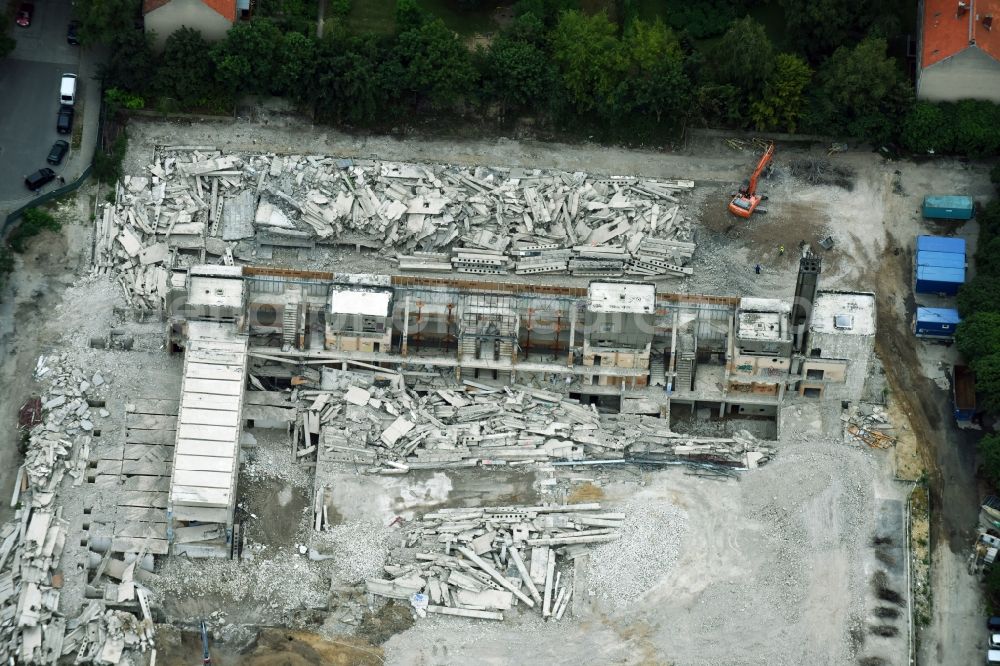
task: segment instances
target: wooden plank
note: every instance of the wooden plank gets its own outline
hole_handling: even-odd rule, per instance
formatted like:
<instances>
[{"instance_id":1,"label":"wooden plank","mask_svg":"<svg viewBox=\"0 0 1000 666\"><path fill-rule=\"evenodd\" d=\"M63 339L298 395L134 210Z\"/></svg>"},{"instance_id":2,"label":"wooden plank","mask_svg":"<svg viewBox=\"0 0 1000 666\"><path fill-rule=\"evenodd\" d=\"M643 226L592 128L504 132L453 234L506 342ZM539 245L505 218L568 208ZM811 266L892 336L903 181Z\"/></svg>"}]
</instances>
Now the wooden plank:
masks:
<instances>
[{"instance_id":1,"label":"wooden plank","mask_svg":"<svg viewBox=\"0 0 1000 666\"><path fill-rule=\"evenodd\" d=\"M118 494L118 502L119 506L129 506L158 508L165 509L167 506L167 493L163 492L139 491L125 490Z\"/></svg>"},{"instance_id":2,"label":"wooden plank","mask_svg":"<svg viewBox=\"0 0 1000 666\"><path fill-rule=\"evenodd\" d=\"M186 366L185 373L185 378L204 379L213 379L229 381L242 381L244 377L243 367L241 366L199 363L193 363L189 362Z\"/></svg>"},{"instance_id":3,"label":"wooden plank","mask_svg":"<svg viewBox=\"0 0 1000 666\"><path fill-rule=\"evenodd\" d=\"M176 438L176 434L175 430L135 430L129 429L126 434L126 442L129 444L146 444L167 445L172 444Z\"/></svg>"},{"instance_id":4,"label":"wooden plank","mask_svg":"<svg viewBox=\"0 0 1000 666\"><path fill-rule=\"evenodd\" d=\"M116 476L120 475L122 468L122 462L121 458L116 460L99 460L97 466L97 475L107 475Z\"/></svg>"},{"instance_id":5,"label":"wooden plank","mask_svg":"<svg viewBox=\"0 0 1000 666\"><path fill-rule=\"evenodd\" d=\"M234 339L212 338L212 339L190 336L187 348L189 352L193 351L199 354L206 354L210 355L219 352L225 352L236 353L245 352L247 348L247 339Z\"/></svg>"},{"instance_id":6,"label":"wooden plank","mask_svg":"<svg viewBox=\"0 0 1000 666\"><path fill-rule=\"evenodd\" d=\"M261 405L287 408L292 406L290 399L290 393L279 391L247 391L244 396L244 402L248 405Z\"/></svg>"},{"instance_id":7,"label":"wooden plank","mask_svg":"<svg viewBox=\"0 0 1000 666\"><path fill-rule=\"evenodd\" d=\"M238 350L192 350L189 345L187 360L190 362L196 362L214 364L238 366L241 367L245 364L246 354Z\"/></svg>"},{"instance_id":8,"label":"wooden plank","mask_svg":"<svg viewBox=\"0 0 1000 666\"><path fill-rule=\"evenodd\" d=\"M103 445L95 452L97 456L92 456L99 460L121 460L123 456L123 445L115 445L103 446Z\"/></svg>"},{"instance_id":9,"label":"wooden plank","mask_svg":"<svg viewBox=\"0 0 1000 666\"><path fill-rule=\"evenodd\" d=\"M177 415L179 401L176 399L158 399L138 398L130 401L129 405L131 412L157 415Z\"/></svg>"},{"instance_id":10,"label":"wooden plank","mask_svg":"<svg viewBox=\"0 0 1000 666\"><path fill-rule=\"evenodd\" d=\"M193 424L234 427L238 425L238 421L239 415L237 411L191 409L185 408L180 415L181 423L186 424Z\"/></svg>"},{"instance_id":11,"label":"wooden plank","mask_svg":"<svg viewBox=\"0 0 1000 666\"><path fill-rule=\"evenodd\" d=\"M228 381L201 379L195 379L185 378L183 384L183 392L187 392L202 393L220 395L241 395L243 388L242 382L236 381Z\"/></svg>"},{"instance_id":12,"label":"wooden plank","mask_svg":"<svg viewBox=\"0 0 1000 666\"><path fill-rule=\"evenodd\" d=\"M116 517L116 523L123 521L130 521L152 523L167 523L167 517L166 511L160 509L125 506L117 508Z\"/></svg>"},{"instance_id":13,"label":"wooden plank","mask_svg":"<svg viewBox=\"0 0 1000 666\"><path fill-rule=\"evenodd\" d=\"M166 555L169 549L168 542L164 539L139 539L128 537L115 537L112 542L111 549L114 552L129 553L137 553L144 550L145 552L156 555Z\"/></svg>"},{"instance_id":14,"label":"wooden plank","mask_svg":"<svg viewBox=\"0 0 1000 666\"><path fill-rule=\"evenodd\" d=\"M136 475L155 476L169 476L170 472L170 465L165 462L154 462L144 461L128 460L123 462L122 469L122 474L134 476Z\"/></svg>"},{"instance_id":15,"label":"wooden plank","mask_svg":"<svg viewBox=\"0 0 1000 666\"><path fill-rule=\"evenodd\" d=\"M142 460L154 462L171 460L173 456L173 446L141 444L129 444L124 447L123 456L123 460Z\"/></svg>"},{"instance_id":16,"label":"wooden plank","mask_svg":"<svg viewBox=\"0 0 1000 666\"><path fill-rule=\"evenodd\" d=\"M190 470L176 470L173 475L173 488L184 487L211 488L230 489L233 481L233 475L229 472L196 471Z\"/></svg>"},{"instance_id":17,"label":"wooden plank","mask_svg":"<svg viewBox=\"0 0 1000 666\"><path fill-rule=\"evenodd\" d=\"M181 424L178 430L178 439L186 439L222 442L236 441L239 436L239 429L236 427L229 427L205 425L187 424Z\"/></svg>"},{"instance_id":18,"label":"wooden plank","mask_svg":"<svg viewBox=\"0 0 1000 666\"><path fill-rule=\"evenodd\" d=\"M172 416L148 414L126 413L126 424L128 428L133 429L160 430L174 430L176 427L176 416Z\"/></svg>"},{"instance_id":19,"label":"wooden plank","mask_svg":"<svg viewBox=\"0 0 1000 666\"><path fill-rule=\"evenodd\" d=\"M129 537L141 539L147 538L158 539L167 539L167 527L166 523L153 523L133 521L121 521L115 525L114 537Z\"/></svg>"},{"instance_id":20,"label":"wooden plank","mask_svg":"<svg viewBox=\"0 0 1000 666\"><path fill-rule=\"evenodd\" d=\"M229 489L211 488L197 488L186 486L174 486L171 491L171 497L175 506L182 504L188 504L198 506L224 508L228 508L231 495Z\"/></svg>"},{"instance_id":21,"label":"wooden plank","mask_svg":"<svg viewBox=\"0 0 1000 666\"><path fill-rule=\"evenodd\" d=\"M177 443L175 457L181 455L198 455L224 457L234 457L236 453L236 442L215 442L196 440L188 440L180 439Z\"/></svg>"},{"instance_id":22,"label":"wooden plank","mask_svg":"<svg viewBox=\"0 0 1000 666\"><path fill-rule=\"evenodd\" d=\"M216 522L225 524L228 520L229 516L227 508L219 508L203 507L179 505L175 505L173 511L173 517L175 521L195 521L206 523Z\"/></svg>"},{"instance_id":23,"label":"wooden plank","mask_svg":"<svg viewBox=\"0 0 1000 666\"><path fill-rule=\"evenodd\" d=\"M174 469L178 470L199 471L208 471L232 473L234 465L233 457L202 456L204 455L178 455L174 462Z\"/></svg>"},{"instance_id":24,"label":"wooden plank","mask_svg":"<svg viewBox=\"0 0 1000 666\"><path fill-rule=\"evenodd\" d=\"M184 392L181 403L184 409L192 408L196 409L215 410L238 411L240 407L240 397L237 395L217 395L198 393L190 393Z\"/></svg>"},{"instance_id":25,"label":"wooden plank","mask_svg":"<svg viewBox=\"0 0 1000 666\"><path fill-rule=\"evenodd\" d=\"M170 489L171 481L170 476L151 476L137 475L125 477L122 483L122 488L130 490L168 492Z\"/></svg>"}]
</instances>

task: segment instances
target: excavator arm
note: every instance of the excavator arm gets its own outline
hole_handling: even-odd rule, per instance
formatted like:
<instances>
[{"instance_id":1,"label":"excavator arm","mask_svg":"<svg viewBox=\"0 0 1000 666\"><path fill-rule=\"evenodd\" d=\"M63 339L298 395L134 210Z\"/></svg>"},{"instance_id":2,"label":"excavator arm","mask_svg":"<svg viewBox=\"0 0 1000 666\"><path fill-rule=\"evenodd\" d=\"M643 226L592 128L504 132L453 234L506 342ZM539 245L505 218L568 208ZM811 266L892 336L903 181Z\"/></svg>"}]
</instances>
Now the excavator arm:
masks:
<instances>
[{"instance_id":1,"label":"excavator arm","mask_svg":"<svg viewBox=\"0 0 1000 666\"><path fill-rule=\"evenodd\" d=\"M734 214L743 218L749 218L757 208L762 198L756 194L757 185L761 175L770 163L774 154L775 146L771 142L758 163L749 180L744 183L730 203L728 209Z\"/></svg>"},{"instance_id":2,"label":"excavator arm","mask_svg":"<svg viewBox=\"0 0 1000 666\"><path fill-rule=\"evenodd\" d=\"M746 194L751 195L755 195L758 181L765 168L769 165L773 157L775 146L771 143L761 158L746 187Z\"/></svg>"}]
</instances>

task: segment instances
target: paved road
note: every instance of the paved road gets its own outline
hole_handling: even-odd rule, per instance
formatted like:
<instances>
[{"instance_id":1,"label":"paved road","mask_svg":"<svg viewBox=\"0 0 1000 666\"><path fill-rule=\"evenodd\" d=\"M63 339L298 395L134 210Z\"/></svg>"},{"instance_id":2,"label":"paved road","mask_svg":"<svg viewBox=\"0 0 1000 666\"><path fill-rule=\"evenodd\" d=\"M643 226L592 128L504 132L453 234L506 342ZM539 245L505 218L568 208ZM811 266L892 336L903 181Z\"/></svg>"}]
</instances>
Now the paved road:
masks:
<instances>
[{"instance_id":1,"label":"paved road","mask_svg":"<svg viewBox=\"0 0 1000 666\"><path fill-rule=\"evenodd\" d=\"M45 159L55 139L70 137L57 134L55 126L58 107L58 92L61 73L79 71L80 48L67 45L65 35L71 11L71 0L36 0L32 25L28 29L10 25L10 33L17 41L17 49L0 63L0 89L3 93L0 108L0 202L22 199L26 194L22 176L47 165ZM96 86L97 82L81 77L78 84L77 99L79 105L88 86ZM72 177L68 170L73 165L72 152L56 170ZM79 108L74 123L84 121Z\"/></svg>"}]
</instances>

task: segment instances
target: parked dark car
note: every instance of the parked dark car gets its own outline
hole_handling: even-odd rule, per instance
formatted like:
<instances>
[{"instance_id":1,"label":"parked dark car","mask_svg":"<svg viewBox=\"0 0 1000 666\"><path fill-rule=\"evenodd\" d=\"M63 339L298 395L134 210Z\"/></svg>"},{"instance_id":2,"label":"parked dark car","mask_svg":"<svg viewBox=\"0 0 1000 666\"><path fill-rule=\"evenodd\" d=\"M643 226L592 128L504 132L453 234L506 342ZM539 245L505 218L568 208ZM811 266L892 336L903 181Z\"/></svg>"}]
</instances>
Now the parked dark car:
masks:
<instances>
[{"instance_id":1,"label":"parked dark car","mask_svg":"<svg viewBox=\"0 0 1000 666\"><path fill-rule=\"evenodd\" d=\"M63 134L68 134L72 132L74 110L73 106L65 105L61 105L57 117L57 132Z\"/></svg>"},{"instance_id":2,"label":"parked dark car","mask_svg":"<svg viewBox=\"0 0 1000 666\"><path fill-rule=\"evenodd\" d=\"M56 165L60 164L69 149L69 145L67 141L63 140L57 140L53 145L48 155L47 160L48 164Z\"/></svg>"},{"instance_id":3,"label":"parked dark car","mask_svg":"<svg viewBox=\"0 0 1000 666\"><path fill-rule=\"evenodd\" d=\"M21 27L29 27L32 20L34 7L32 3L25 2L20 4L16 14L15 20L17 25Z\"/></svg>"},{"instance_id":4,"label":"parked dark car","mask_svg":"<svg viewBox=\"0 0 1000 666\"><path fill-rule=\"evenodd\" d=\"M78 31L79 25L79 21L73 20L69 22L67 29L67 43L71 45L79 45Z\"/></svg>"},{"instance_id":5,"label":"parked dark car","mask_svg":"<svg viewBox=\"0 0 1000 666\"><path fill-rule=\"evenodd\" d=\"M987 626L988 630L992 632L1000 632L1000 616L993 616L988 618Z\"/></svg>"},{"instance_id":6,"label":"parked dark car","mask_svg":"<svg viewBox=\"0 0 1000 666\"><path fill-rule=\"evenodd\" d=\"M45 167L25 177L25 184L27 188L34 191L38 189L55 179L56 175L52 169Z\"/></svg>"}]
</instances>

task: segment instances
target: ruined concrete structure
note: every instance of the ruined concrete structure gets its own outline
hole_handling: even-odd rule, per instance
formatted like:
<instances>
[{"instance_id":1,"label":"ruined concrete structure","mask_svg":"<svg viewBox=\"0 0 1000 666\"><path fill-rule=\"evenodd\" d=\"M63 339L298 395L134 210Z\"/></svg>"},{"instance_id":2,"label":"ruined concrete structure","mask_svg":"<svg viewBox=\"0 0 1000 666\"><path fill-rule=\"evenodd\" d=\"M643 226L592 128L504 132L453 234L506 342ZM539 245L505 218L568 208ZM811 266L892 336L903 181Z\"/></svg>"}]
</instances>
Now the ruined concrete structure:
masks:
<instances>
[{"instance_id":1,"label":"ruined concrete structure","mask_svg":"<svg viewBox=\"0 0 1000 666\"><path fill-rule=\"evenodd\" d=\"M321 369L398 372L413 391L430 390L445 381L495 385L531 385L615 412L670 417L672 410L709 409L719 416L740 415L774 418L787 396L851 400L860 397L876 332L873 294L817 291L818 263L805 260L796 306L781 299L706 296L657 293L653 284L602 280L584 288L431 278L344 274L255 267L199 267L175 271L171 278L170 348L187 350L169 509L174 530L188 528L191 520L218 526L214 540L231 531L241 420L240 406L247 373L270 388L321 384ZM184 544L185 553L209 545L205 542Z\"/></svg>"}]
</instances>

